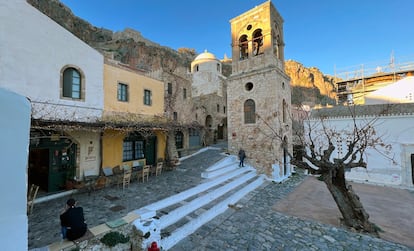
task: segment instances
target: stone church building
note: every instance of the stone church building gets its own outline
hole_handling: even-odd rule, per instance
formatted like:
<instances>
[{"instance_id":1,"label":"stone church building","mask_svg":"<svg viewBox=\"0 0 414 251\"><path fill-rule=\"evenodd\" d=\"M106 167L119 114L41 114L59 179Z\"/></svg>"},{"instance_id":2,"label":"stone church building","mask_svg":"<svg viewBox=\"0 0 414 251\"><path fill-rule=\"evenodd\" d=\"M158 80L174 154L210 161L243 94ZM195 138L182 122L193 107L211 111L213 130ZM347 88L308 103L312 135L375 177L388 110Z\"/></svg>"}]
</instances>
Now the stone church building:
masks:
<instances>
[{"instance_id":1,"label":"stone church building","mask_svg":"<svg viewBox=\"0 0 414 251\"><path fill-rule=\"evenodd\" d=\"M289 162L289 153L292 153L292 123L290 114L291 98L290 79L284 70L284 53L283 20L271 1L266 2L230 20L231 26L232 49L231 74L226 77L223 73L222 67L226 60L219 61L212 53L206 51L200 54L192 61L190 70L192 103L194 113L189 115L204 127L202 139L204 145L209 145L220 139L228 139L229 153L237 155L240 149L245 149L248 164L257 169L258 173L265 174L274 181L281 181L290 176L292 172Z\"/></svg>"},{"instance_id":2,"label":"stone church building","mask_svg":"<svg viewBox=\"0 0 414 251\"><path fill-rule=\"evenodd\" d=\"M288 153L292 153L292 123L290 113L291 98L290 81L284 70L284 52L283 19L270 1L268 1L231 20L232 56L232 72L227 82L228 136L229 151L233 154L237 154L242 147L246 152L248 162L257 169L259 173L263 173L274 180L280 181L290 176L291 172Z\"/></svg>"},{"instance_id":3,"label":"stone church building","mask_svg":"<svg viewBox=\"0 0 414 251\"><path fill-rule=\"evenodd\" d=\"M280 181L290 175L289 156L292 151L292 125L290 113L291 101L290 79L285 72L283 19L270 0L265 2L230 20L232 55L231 59L218 60L212 53L206 51L196 56L160 47L142 37L139 32L131 30L113 33L107 30L97 29L106 42L102 42L93 37L83 37L87 32L74 32L102 54L105 59L116 60L142 72L145 76L161 81L164 85L163 118L169 122L164 131L168 132L165 159L174 160L193 153L202 147L210 145L220 140L227 140L230 154L237 154L241 147L247 152L247 163L274 180ZM96 29L91 25L81 28L89 30L92 35ZM63 23L71 21L66 18ZM54 16L55 10L49 13ZM128 56L121 53L127 51Z\"/></svg>"},{"instance_id":4,"label":"stone church building","mask_svg":"<svg viewBox=\"0 0 414 251\"><path fill-rule=\"evenodd\" d=\"M192 82L192 100L195 107L195 118L197 122L205 127L205 133L202 144L209 145L214 143L218 140L227 139L227 124L226 101L227 97L226 78L222 73L222 63L212 53L206 52L199 54L191 64Z\"/></svg>"}]
</instances>

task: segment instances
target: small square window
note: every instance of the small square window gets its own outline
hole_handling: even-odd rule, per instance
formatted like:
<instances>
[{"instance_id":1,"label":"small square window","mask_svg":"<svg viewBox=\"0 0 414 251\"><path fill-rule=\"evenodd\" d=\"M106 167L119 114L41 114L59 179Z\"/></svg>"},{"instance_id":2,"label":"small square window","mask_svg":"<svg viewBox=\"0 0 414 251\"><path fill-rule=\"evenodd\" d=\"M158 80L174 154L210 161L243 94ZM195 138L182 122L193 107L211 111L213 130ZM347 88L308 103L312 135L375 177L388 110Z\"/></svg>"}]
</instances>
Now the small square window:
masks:
<instances>
[{"instance_id":1,"label":"small square window","mask_svg":"<svg viewBox=\"0 0 414 251\"><path fill-rule=\"evenodd\" d=\"M117 96L118 101L124 101L124 102L128 101L128 85L122 83L118 83Z\"/></svg>"},{"instance_id":2,"label":"small square window","mask_svg":"<svg viewBox=\"0 0 414 251\"><path fill-rule=\"evenodd\" d=\"M144 90L144 104L146 105L150 105L148 106L152 105L152 100L151 98L152 94L150 90Z\"/></svg>"}]
</instances>

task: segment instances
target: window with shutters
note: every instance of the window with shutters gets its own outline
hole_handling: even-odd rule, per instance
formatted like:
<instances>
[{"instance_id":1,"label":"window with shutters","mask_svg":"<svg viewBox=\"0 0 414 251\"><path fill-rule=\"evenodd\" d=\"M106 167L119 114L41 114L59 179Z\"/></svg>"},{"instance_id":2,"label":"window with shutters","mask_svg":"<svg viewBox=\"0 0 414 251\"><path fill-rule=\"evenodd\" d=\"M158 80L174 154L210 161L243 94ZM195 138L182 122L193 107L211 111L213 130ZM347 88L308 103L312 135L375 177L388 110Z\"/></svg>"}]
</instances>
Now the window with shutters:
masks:
<instances>
[{"instance_id":1,"label":"window with shutters","mask_svg":"<svg viewBox=\"0 0 414 251\"><path fill-rule=\"evenodd\" d=\"M118 101L122 101L127 102L128 100L128 85L122 83L118 83L117 96Z\"/></svg>"}]
</instances>

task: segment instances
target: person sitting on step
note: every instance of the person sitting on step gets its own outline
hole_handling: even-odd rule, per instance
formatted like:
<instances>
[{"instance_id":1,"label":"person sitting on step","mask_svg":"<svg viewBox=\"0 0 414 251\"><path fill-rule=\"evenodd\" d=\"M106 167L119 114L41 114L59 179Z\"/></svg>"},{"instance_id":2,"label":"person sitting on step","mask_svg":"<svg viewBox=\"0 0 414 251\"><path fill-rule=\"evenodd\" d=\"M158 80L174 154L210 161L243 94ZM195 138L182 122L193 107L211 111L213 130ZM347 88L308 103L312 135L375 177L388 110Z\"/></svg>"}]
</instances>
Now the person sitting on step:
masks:
<instances>
[{"instance_id":1,"label":"person sitting on step","mask_svg":"<svg viewBox=\"0 0 414 251\"><path fill-rule=\"evenodd\" d=\"M67 202L63 211L60 216L62 235L62 239L75 240L81 237L86 233L87 229L87 225L85 221L82 207L76 207L76 201L71 197Z\"/></svg>"}]
</instances>

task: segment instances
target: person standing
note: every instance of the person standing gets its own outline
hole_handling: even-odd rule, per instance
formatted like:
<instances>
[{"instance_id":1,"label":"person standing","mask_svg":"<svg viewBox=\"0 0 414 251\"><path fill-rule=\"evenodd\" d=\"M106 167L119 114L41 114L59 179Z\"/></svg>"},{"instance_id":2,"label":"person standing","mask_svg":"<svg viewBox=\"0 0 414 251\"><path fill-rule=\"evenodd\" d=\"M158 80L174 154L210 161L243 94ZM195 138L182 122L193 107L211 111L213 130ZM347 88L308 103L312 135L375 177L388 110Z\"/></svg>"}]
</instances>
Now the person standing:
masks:
<instances>
[{"instance_id":1,"label":"person standing","mask_svg":"<svg viewBox=\"0 0 414 251\"><path fill-rule=\"evenodd\" d=\"M62 235L63 239L75 240L81 237L86 233L87 229L87 225L85 221L82 207L76 207L76 201L71 197L67 202L64 210L60 216L60 218L62 229Z\"/></svg>"},{"instance_id":2,"label":"person standing","mask_svg":"<svg viewBox=\"0 0 414 251\"><path fill-rule=\"evenodd\" d=\"M244 167L244 160L246 156L245 151L242 149L240 149L238 154L240 162L239 165L239 167Z\"/></svg>"}]
</instances>

